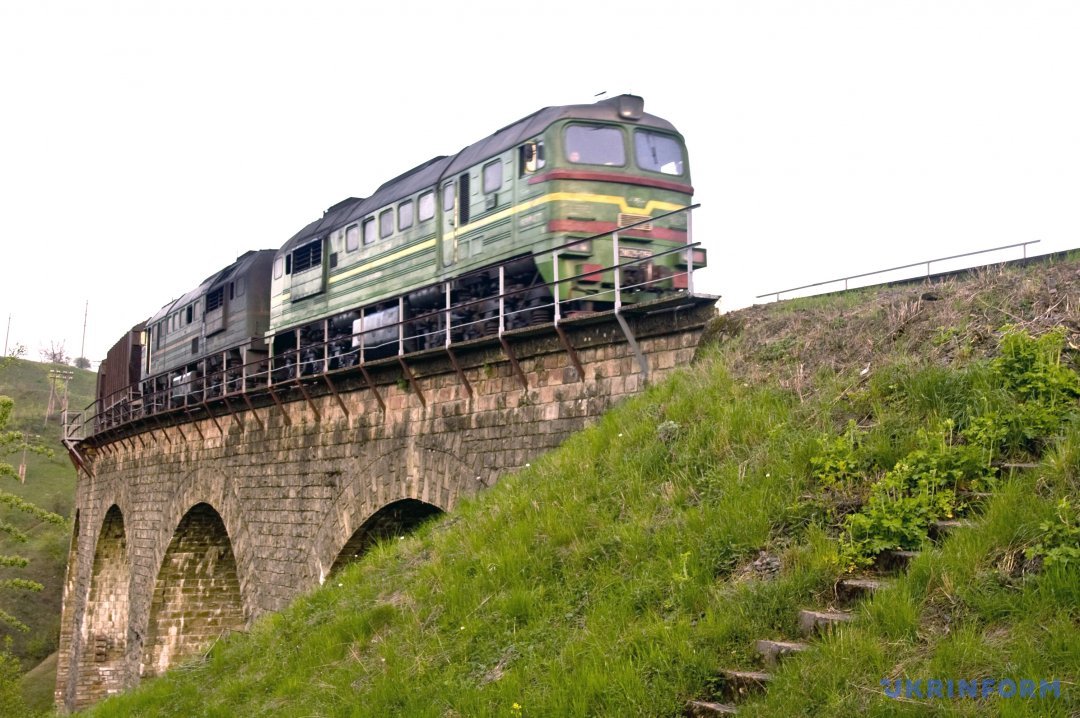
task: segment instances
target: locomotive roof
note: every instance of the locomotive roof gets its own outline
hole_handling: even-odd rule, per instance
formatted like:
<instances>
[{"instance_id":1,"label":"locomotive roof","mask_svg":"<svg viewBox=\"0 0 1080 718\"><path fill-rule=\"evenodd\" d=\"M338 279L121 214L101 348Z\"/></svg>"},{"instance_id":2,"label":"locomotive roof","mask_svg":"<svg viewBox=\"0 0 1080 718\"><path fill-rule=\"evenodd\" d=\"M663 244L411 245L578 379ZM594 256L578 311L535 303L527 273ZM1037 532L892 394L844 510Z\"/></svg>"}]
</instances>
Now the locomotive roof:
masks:
<instances>
[{"instance_id":1,"label":"locomotive roof","mask_svg":"<svg viewBox=\"0 0 1080 718\"><path fill-rule=\"evenodd\" d=\"M386 182L369 198L356 201L344 208L345 202L340 202L329 209L322 218L306 226L281 247L278 253L285 253L325 232L339 228L392 203L427 188L435 187L446 177L455 175L465 169L518 145L542 132L553 123L563 119L577 119L626 122L626 118L619 116L619 110L624 98L633 96L621 95L590 104L546 107L502 128L485 138L464 148L452 157L436 157ZM669 121L643 112L634 125L678 133Z\"/></svg>"},{"instance_id":2,"label":"locomotive roof","mask_svg":"<svg viewBox=\"0 0 1080 718\"><path fill-rule=\"evenodd\" d=\"M238 257L236 261L212 274L201 282L199 286L177 299L167 303L145 323L151 325L165 316L174 308L183 307L205 294L230 277L244 276L259 256L265 253L276 253L277 250L266 249L262 250L249 250Z\"/></svg>"}]
</instances>

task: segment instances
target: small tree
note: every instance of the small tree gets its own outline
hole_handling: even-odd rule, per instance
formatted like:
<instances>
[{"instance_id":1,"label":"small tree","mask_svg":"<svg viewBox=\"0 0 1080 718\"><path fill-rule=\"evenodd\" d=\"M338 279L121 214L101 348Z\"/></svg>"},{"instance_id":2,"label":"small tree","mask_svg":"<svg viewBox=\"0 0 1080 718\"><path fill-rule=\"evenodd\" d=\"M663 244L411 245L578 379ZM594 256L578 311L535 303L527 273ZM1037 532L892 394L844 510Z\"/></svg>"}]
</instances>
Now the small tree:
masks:
<instances>
[{"instance_id":1,"label":"small tree","mask_svg":"<svg viewBox=\"0 0 1080 718\"><path fill-rule=\"evenodd\" d=\"M41 508L12 493L0 489L0 544L14 543L25 543L29 537L25 532L9 521L5 515L13 511L27 513L44 522L60 525L65 524L65 519L59 515ZM38 442L29 442L22 432L7 430L15 402L7 396L0 396L0 478L9 477L18 481L18 471L3 458L25 450L46 455L52 453ZM0 581L0 587L31 591L41 591L43 587L40 583L24 579L2 577ZM29 562L25 557L7 553L0 545L0 569L24 568ZM28 627L0 606L0 623L21 631L28 631ZM14 357L9 357L0 362L0 369L6 367Z\"/></svg>"},{"instance_id":2,"label":"small tree","mask_svg":"<svg viewBox=\"0 0 1080 718\"><path fill-rule=\"evenodd\" d=\"M0 715L10 718L20 718L31 715L23 697L20 679L22 672L20 662L11 652L11 640L8 636L0 648Z\"/></svg>"},{"instance_id":3,"label":"small tree","mask_svg":"<svg viewBox=\"0 0 1080 718\"><path fill-rule=\"evenodd\" d=\"M71 358L67 355L64 342L59 342L51 341L48 348L43 348L38 351L43 362L62 364L68 364Z\"/></svg>"},{"instance_id":4,"label":"small tree","mask_svg":"<svg viewBox=\"0 0 1080 718\"><path fill-rule=\"evenodd\" d=\"M91 362L88 358L80 356L74 359L74 366L79 369L88 370L91 368Z\"/></svg>"}]
</instances>

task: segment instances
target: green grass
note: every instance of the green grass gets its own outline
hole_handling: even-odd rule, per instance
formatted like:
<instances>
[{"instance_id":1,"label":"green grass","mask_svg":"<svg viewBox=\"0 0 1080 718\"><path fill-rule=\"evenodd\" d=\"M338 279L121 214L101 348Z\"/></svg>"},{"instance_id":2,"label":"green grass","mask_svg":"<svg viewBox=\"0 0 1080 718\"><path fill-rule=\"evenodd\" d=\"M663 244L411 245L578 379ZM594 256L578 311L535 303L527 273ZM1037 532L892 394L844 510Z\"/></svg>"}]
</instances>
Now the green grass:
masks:
<instances>
[{"instance_id":1,"label":"green grass","mask_svg":"<svg viewBox=\"0 0 1080 718\"><path fill-rule=\"evenodd\" d=\"M93 710L92 715L267 715L448 716L678 715L689 697L704 696L720 667L755 667L755 639L793 637L799 607L824 605L840 572L834 527L799 498L815 488L810 462L822 433L834 430L839 409L824 390L819 401L801 403L790 393L733 379L720 353L623 405L558 450L410 538L383 544L322 589L217 646L205 663L186 666ZM1076 488L1062 477L1050 486L1037 473L1007 481L976 530L967 531L926 556L893 589L865 607L859 624L785 665L765 702L746 706L750 715L850 715L860 710L890 716L900 705L884 696L878 681L899 672L908 676L1017 675L1077 679L1080 652L1075 629L1080 603L1075 574L1045 573L1020 582L995 580L994 559L1028 541L1060 492ZM901 445L932 417L950 410L948 374L907 378L937 387L910 406L873 387L862 401L879 404L882 431L899 432ZM762 549L780 557L783 568L775 581L758 580L746 568ZM948 706L963 713L986 712L986 704Z\"/></svg>"},{"instance_id":2,"label":"green grass","mask_svg":"<svg viewBox=\"0 0 1080 718\"><path fill-rule=\"evenodd\" d=\"M58 654L53 652L21 677L22 695L31 714L50 713L53 706Z\"/></svg>"},{"instance_id":3,"label":"green grass","mask_svg":"<svg viewBox=\"0 0 1080 718\"><path fill-rule=\"evenodd\" d=\"M919 289L885 289L891 309L874 292L749 310L710 333L719 346L702 353L699 362L624 404L558 449L410 536L385 542L320 589L215 646L204 660L185 664L89 711L98 716L678 716L689 698L712 698L720 668L759 668L755 640L796 638L798 609L828 607L845 568L842 546L845 516L899 460L936 443L966 443L963 431L981 416L1007 414L1013 405L984 357L997 353L999 312L956 312L957 297L985 297L990 276L978 275L971 286L938 287L942 299L919 305ZM1062 498L1080 506L1080 423L1074 406L1054 434L1016 445L1014 456L989 448L987 458L1040 462L1033 470L1003 472L988 503L954 506L973 523L937 545L927 543L920 558L886 590L856 607L857 621L782 663L767 694L740 706L745 715L1075 715L1080 707L1080 572L1075 563L1041 567L1024 553L1047 535L1040 524L1054 521ZM1060 679L1064 698L1056 702L989 699L904 702L885 697L880 681L898 677ZM1047 295L1044 266L1014 272L1015 285L992 289L1041 335L1059 298L1077 286L1075 266L1065 267ZM861 472L827 487L816 467L826 441L856 431ZM774 578L754 568L761 552L780 561Z\"/></svg>"},{"instance_id":4,"label":"green grass","mask_svg":"<svg viewBox=\"0 0 1080 718\"><path fill-rule=\"evenodd\" d=\"M236 712L291 715L302 705L313 714L404 715L486 715L511 712L516 702L527 715L613 714L625 711L670 715L706 682L717 666L716 641L752 635L755 626L791 625L795 618L782 610L788 600L809 599L829 583L828 571L812 571L771 599L768 614L757 611L752 597L735 590L730 598L746 616L738 621L729 610L713 616L733 570L768 544L773 527L787 521L792 497L804 489L808 443L794 421L802 410L784 393L745 387L732 380L717 361L683 374L627 404L555 452L413 537L383 545L314 595L259 623L249 637L229 639L205 666L175 672L103 710L105 714ZM220 704L206 706L205 681L212 681ZM657 437L664 421L679 425L666 443Z\"/></svg>"}]
</instances>

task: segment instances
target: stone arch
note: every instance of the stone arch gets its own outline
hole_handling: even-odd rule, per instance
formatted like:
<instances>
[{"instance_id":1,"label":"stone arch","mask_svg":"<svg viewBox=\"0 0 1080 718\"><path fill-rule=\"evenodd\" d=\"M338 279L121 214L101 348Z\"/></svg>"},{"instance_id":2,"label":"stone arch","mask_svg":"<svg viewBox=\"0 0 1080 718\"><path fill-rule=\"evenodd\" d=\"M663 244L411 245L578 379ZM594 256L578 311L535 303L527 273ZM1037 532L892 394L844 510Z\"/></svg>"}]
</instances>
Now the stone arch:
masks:
<instances>
[{"instance_id":1,"label":"stone arch","mask_svg":"<svg viewBox=\"0 0 1080 718\"><path fill-rule=\"evenodd\" d=\"M386 505L377 511L361 524L339 552L330 570L331 575L339 571L349 563L357 559L378 541L410 533L427 521L446 512L436 506L416 499L403 499Z\"/></svg>"},{"instance_id":2,"label":"stone arch","mask_svg":"<svg viewBox=\"0 0 1080 718\"><path fill-rule=\"evenodd\" d=\"M189 509L181 519L166 550L155 582L142 658L141 671L143 675L157 675L185 658L200 654L225 632L244 628L245 619L236 561L229 535L221 516L209 503L198 503Z\"/></svg>"},{"instance_id":3,"label":"stone arch","mask_svg":"<svg viewBox=\"0 0 1080 718\"><path fill-rule=\"evenodd\" d=\"M193 470L184 473L170 485L171 497L162 504L160 513L153 513L152 528L154 535L148 540L152 548L143 554L144 564L139 566L146 569L148 582L160 571L167 551L176 537L177 527L189 511L197 504L206 503L218 513L236 564L245 616L249 618L257 613L257 606L252 605L253 587L258 581L252 559L249 521L236 488L236 482L229 480L227 475L218 471ZM145 622L153 599L152 585L146 585L145 590L132 598L137 602L139 618ZM140 620L134 620L133 626L139 634L133 640L145 645L145 635L149 629ZM143 652L140 647L136 652L140 656Z\"/></svg>"},{"instance_id":4,"label":"stone arch","mask_svg":"<svg viewBox=\"0 0 1080 718\"><path fill-rule=\"evenodd\" d=\"M461 494L471 493L484 486L483 473L459 458L456 444L442 445L438 438L410 437L403 439L374 442L359 457L359 467L346 473L328 512L312 541L312 583L321 584L331 572L348 543L370 518L383 508L406 499L414 500L444 512L450 511Z\"/></svg>"},{"instance_id":5,"label":"stone arch","mask_svg":"<svg viewBox=\"0 0 1080 718\"><path fill-rule=\"evenodd\" d=\"M113 503L107 511L97 538L88 594L81 631L81 649L79 657L77 684L78 707L84 707L122 690L127 683L126 662L131 572L123 514L117 505ZM70 595L73 590L73 575L70 571L64 593ZM78 529L78 517L76 517L76 538Z\"/></svg>"}]
</instances>

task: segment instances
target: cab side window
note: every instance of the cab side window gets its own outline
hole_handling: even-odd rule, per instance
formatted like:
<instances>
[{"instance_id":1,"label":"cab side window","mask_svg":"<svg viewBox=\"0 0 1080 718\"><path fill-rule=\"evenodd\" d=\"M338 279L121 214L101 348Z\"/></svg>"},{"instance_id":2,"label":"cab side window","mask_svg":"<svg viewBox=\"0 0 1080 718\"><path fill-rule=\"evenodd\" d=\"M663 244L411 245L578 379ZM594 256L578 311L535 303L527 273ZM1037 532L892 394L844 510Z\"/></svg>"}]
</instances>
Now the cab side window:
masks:
<instances>
[{"instance_id":1,"label":"cab side window","mask_svg":"<svg viewBox=\"0 0 1080 718\"><path fill-rule=\"evenodd\" d=\"M537 140L522 145L519 149L519 175L522 176L533 174L544 167L545 163L544 154L544 145L543 140Z\"/></svg>"}]
</instances>

